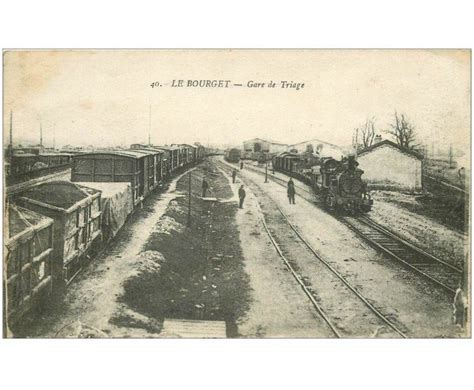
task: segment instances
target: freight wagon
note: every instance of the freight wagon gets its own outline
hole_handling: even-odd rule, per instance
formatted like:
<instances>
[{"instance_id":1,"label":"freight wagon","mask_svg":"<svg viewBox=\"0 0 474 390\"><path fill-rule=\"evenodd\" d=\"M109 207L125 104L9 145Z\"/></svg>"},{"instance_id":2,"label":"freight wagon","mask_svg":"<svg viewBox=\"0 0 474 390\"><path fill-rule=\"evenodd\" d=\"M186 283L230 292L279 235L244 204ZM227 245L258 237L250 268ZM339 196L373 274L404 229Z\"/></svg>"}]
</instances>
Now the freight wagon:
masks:
<instances>
[{"instance_id":1,"label":"freight wagon","mask_svg":"<svg viewBox=\"0 0 474 390\"><path fill-rule=\"evenodd\" d=\"M53 219L15 205L9 205L6 210L5 258L4 269L5 280L4 309L7 314L8 322L10 326L36 305L40 300L49 296L52 290L52 282L51 269L53 246Z\"/></svg>"},{"instance_id":2,"label":"freight wagon","mask_svg":"<svg viewBox=\"0 0 474 390\"><path fill-rule=\"evenodd\" d=\"M72 162L71 181L76 182L130 182L132 189L133 200L135 206L142 202L149 192L148 181L150 165L148 155L135 151L121 151L114 151L87 153L75 156L73 156Z\"/></svg>"},{"instance_id":3,"label":"freight wagon","mask_svg":"<svg viewBox=\"0 0 474 390\"><path fill-rule=\"evenodd\" d=\"M225 151L224 156L225 160L229 162L239 162L241 158L241 152L239 149L233 148Z\"/></svg>"},{"instance_id":4,"label":"freight wagon","mask_svg":"<svg viewBox=\"0 0 474 390\"><path fill-rule=\"evenodd\" d=\"M29 210L50 218L54 221L53 232L53 258L51 270L53 289L61 290L73 279L88 261L88 253L94 244L100 240L101 234L101 210L100 206L101 192L96 190L80 186L68 181L52 181L41 184L23 192L15 199L16 203Z\"/></svg>"}]
</instances>

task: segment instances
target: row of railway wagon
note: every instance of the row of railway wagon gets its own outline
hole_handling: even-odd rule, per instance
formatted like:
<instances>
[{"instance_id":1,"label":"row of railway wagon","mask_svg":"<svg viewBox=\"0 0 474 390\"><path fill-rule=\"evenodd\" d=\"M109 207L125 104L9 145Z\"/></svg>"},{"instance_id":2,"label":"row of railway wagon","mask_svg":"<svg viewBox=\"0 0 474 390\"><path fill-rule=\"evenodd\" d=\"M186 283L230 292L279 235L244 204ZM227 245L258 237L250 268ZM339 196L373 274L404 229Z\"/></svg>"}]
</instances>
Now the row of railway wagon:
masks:
<instances>
[{"instance_id":1,"label":"row of railway wagon","mask_svg":"<svg viewBox=\"0 0 474 390\"><path fill-rule=\"evenodd\" d=\"M24 315L34 309L39 308L54 297L61 297L70 283L108 241L114 237L130 216L155 189L162 186L165 182L203 159L206 150L200 145L185 145L155 146L135 144L128 150L112 150L83 153L71 156L71 180L46 181L10 196L6 203L5 218L8 223L5 241L4 303L10 328L15 326Z\"/></svg>"},{"instance_id":2,"label":"row of railway wagon","mask_svg":"<svg viewBox=\"0 0 474 390\"><path fill-rule=\"evenodd\" d=\"M288 152L284 152L273 157L272 162L274 170L282 172L290 176L302 181L311 186L323 203L329 210L339 212L348 212L352 214L357 214L361 212L369 212L373 206L373 201L362 178L364 171L358 168L358 164L354 156L343 157L340 161L330 157L318 157L311 153L304 153L300 154Z\"/></svg>"},{"instance_id":3,"label":"row of railway wagon","mask_svg":"<svg viewBox=\"0 0 474 390\"><path fill-rule=\"evenodd\" d=\"M5 181L7 186L13 185L53 173L70 166L72 159L73 153L52 151L37 147L30 148L13 148L5 151L6 160L5 158L4 170L6 178Z\"/></svg>"},{"instance_id":4,"label":"row of railway wagon","mask_svg":"<svg viewBox=\"0 0 474 390\"><path fill-rule=\"evenodd\" d=\"M241 150L237 148L231 148L224 151L224 158L229 162L238 162L242 160L251 160L261 162L270 161L275 154L267 152L250 152Z\"/></svg>"}]
</instances>

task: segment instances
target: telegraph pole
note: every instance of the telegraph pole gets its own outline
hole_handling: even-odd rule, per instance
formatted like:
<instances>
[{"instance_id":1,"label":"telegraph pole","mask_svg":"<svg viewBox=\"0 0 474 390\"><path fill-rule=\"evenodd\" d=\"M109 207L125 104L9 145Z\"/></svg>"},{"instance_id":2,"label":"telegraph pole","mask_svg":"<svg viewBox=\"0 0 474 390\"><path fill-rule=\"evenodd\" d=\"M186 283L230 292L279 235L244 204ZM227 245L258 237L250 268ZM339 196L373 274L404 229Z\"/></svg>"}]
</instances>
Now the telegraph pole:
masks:
<instances>
[{"instance_id":1,"label":"telegraph pole","mask_svg":"<svg viewBox=\"0 0 474 390\"><path fill-rule=\"evenodd\" d=\"M265 164L266 162L265 167L265 183L268 183L268 161L266 158Z\"/></svg>"},{"instance_id":2,"label":"telegraph pole","mask_svg":"<svg viewBox=\"0 0 474 390\"><path fill-rule=\"evenodd\" d=\"M12 110L10 113L10 121L9 138L8 157L10 157L10 159L13 155L13 135L12 118Z\"/></svg>"},{"instance_id":3,"label":"telegraph pole","mask_svg":"<svg viewBox=\"0 0 474 390\"><path fill-rule=\"evenodd\" d=\"M42 131L42 124L40 121L40 146L43 146L43 142Z\"/></svg>"},{"instance_id":4,"label":"telegraph pole","mask_svg":"<svg viewBox=\"0 0 474 390\"><path fill-rule=\"evenodd\" d=\"M10 146L13 147L13 136L12 119L12 110L10 113L10 129L9 136Z\"/></svg>"},{"instance_id":5,"label":"telegraph pole","mask_svg":"<svg viewBox=\"0 0 474 390\"><path fill-rule=\"evenodd\" d=\"M148 141L148 145L151 146L151 103L149 106L149 128Z\"/></svg>"},{"instance_id":6,"label":"telegraph pole","mask_svg":"<svg viewBox=\"0 0 474 390\"><path fill-rule=\"evenodd\" d=\"M187 222L187 226L190 227L191 223L191 173L189 173L188 176L188 209Z\"/></svg>"},{"instance_id":7,"label":"telegraph pole","mask_svg":"<svg viewBox=\"0 0 474 390\"><path fill-rule=\"evenodd\" d=\"M453 148L452 144L450 144L449 151L449 168L454 168L453 163Z\"/></svg>"}]
</instances>

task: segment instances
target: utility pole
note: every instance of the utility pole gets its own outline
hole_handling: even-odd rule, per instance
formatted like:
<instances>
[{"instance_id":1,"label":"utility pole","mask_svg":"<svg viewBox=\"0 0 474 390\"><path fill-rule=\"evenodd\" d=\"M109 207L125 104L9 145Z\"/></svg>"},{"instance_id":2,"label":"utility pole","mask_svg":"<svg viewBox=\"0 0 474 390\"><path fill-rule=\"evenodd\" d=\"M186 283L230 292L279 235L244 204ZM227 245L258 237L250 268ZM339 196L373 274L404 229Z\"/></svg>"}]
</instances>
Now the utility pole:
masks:
<instances>
[{"instance_id":1,"label":"utility pole","mask_svg":"<svg viewBox=\"0 0 474 390\"><path fill-rule=\"evenodd\" d=\"M188 209L187 222L187 226L190 227L191 223L191 173L189 173L188 176Z\"/></svg>"},{"instance_id":2,"label":"utility pole","mask_svg":"<svg viewBox=\"0 0 474 390\"><path fill-rule=\"evenodd\" d=\"M9 136L10 146L13 147L13 136L12 119L12 110L10 113L10 129Z\"/></svg>"},{"instance_id":3,"label":"utility pole","mask_svg":"<svg viewBox=\"0 0 474 390\"><path fill-rule=\"evenodd\" d=\"M43 144L42 129L42 124L40 121L40 145L42 148Z\"/></svg>"},{"instance_id":4,"label":"utility pole","mask_svg":"<svg viewBox=\"0 0 474 390\"><path fill-rule=\"evenodd\" d=\"M265 163L266 163L265 166L265 183L268 183L268 161L266 158Z\"/></svg>"},{"instance_id":5,"label":"utility pole","mask_svg":"<svg viewBox=\"0 0 474 390\"><path fill-rule=\"evenodd\" d=\"M12 117L12 110L10 113L10 120L9 139L8 156L10 159L13 155L13 136Z\"/></svg>"},{"instance_id":6,"label":"utility pole","mask_svg":"<svg viewBox=\"0 0 474 390\"><path fill-rule=\"evenodd\" d=\"M449 151L449 168L454 168L453 163L453 149L452 144L450 144Z\"/></svg>"},{"instance_id":7,"label":"utility pole","mask_svg":"<svg viewBox=\"0 0 474 390\"><path fill-rule=\"evenodd\" d=\"M151 146L151 103L149 106L149 128L148 141L148 145Z\"/></svg>"}]
</instances>

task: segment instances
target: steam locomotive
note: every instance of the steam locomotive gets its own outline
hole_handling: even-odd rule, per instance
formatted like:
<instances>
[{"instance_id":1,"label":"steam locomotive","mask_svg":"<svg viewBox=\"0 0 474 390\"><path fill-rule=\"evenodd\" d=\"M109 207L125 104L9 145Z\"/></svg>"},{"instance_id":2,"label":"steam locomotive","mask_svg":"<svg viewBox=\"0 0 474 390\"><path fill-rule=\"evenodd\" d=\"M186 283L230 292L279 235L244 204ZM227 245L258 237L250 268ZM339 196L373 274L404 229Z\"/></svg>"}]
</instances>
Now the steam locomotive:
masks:
<instances>
[{"instance_id":1,"label":"steam locomotive","mask_svg":"<svg viewBox=\"0 0 474 390\"><path fill-rule=\"evenodd\" d=\"M322 202L329 210L339 212L348 212L353 214L357 214L361 212L368 212L372 209L373 202L367 190L366 184L362 178L364 171L359 168L354 156L344 157L339 161L330 157L326 158L322 158L300 154L286 152L274 157L273 162L273 166L275 170L284 172L304 182L313 188Z\"/></svg>"},{"instance_id":2,"label":"steam locomotive","mask_svg":"<svg viewBox=\"0 0 474 390\"><path fill-rule=\"evenodd\" d=\"M370 212L373 202L367 190L366 183L362 180L363 170L357 168L358 164L353 156L349 156L349 158L338 161L331 158L323 162L320 168L321 178L319 189L320 196L326 207L332 210L353 212L351 213Z\"/></svg>"}]
</instances>

